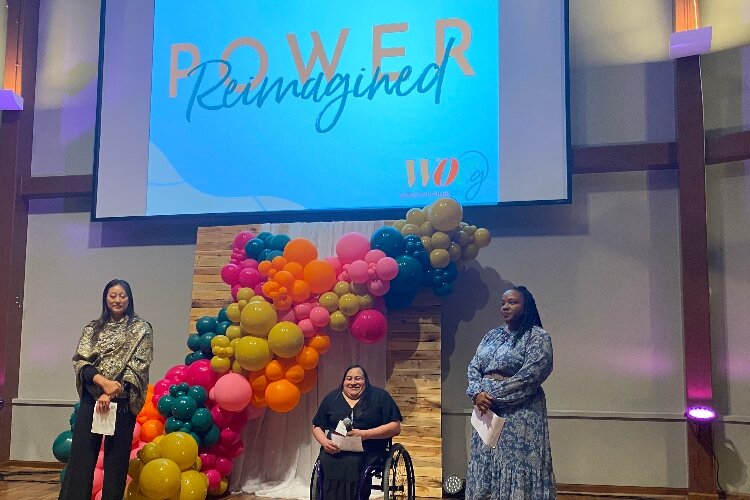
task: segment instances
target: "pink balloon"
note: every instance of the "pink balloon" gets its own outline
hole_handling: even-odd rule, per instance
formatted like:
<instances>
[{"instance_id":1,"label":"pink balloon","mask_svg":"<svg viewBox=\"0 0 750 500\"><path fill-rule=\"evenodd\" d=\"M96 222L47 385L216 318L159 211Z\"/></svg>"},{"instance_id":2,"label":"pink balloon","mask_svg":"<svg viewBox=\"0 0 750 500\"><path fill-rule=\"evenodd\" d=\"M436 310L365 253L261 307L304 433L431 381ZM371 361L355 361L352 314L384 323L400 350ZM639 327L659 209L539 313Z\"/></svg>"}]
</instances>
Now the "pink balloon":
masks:
<instances>
[{"instance_id":1,"label":"pink balloon","mask_svg":"<svg viewBox=\"0 0 750 500\"><path fill-rule=\"evenodd\" d=\"M389 281L395 278L398 273L399 269L398 264L396 260L390 257L384 257L376 262L376 269L377 275L380 279Z\"/></svg>"},{"instance_id":2,"label":"pink balloon","mask_svg":"<svg viewBox=\"0 0 750 500\"><path fill-rule=\"evenodd\" d=\"M140 437L141 427L140 423L136 422L134 428L132 436L131 446L136 444L140 441Z\"/></svg>"},{"instance_id":3,"label":"pink balloon","mask_svg":"<svg viewBox=\"0 0 750 500\"><path fill-rule=\"evenodd\" d=\"M186 379L189 385L199 385L208 390L214 387L218 379L218 374L211 368L209 359L202 359L192 363L188 368Z\"/></svg>"},{"instance_id":4,"label":"pink balloon","mask_svg":"<svg viewBox=\"0 0 750 500\"><path fill-rule=\"evenodd\" d=\"M369 278L368 272L369 268L368 264L363 260L356 260L350 264L347 271L350 278L354 283L365 283Z\"/></svg>"},{"instance_id":5,"label":"pink balloon","mask_svg":"<svg viewBox=\"0 0 750 500\"><path fill-rule=\"evenodd\" d=\"M303 335L308 338L312 337L316 334L316 330L313 324L309 318L302 320L298 322L298 326L302 331Z\"/></svg>"},{"instance_id":6,"label":"pink balloon","mask_svg":"<svg viewBox=\"0 0 750 500\"><path fill-rule=\"evenodd\" d=\"M373 263L377 263L377 261L387 256L382 250L374 249L367 252L364 259L368 264Z\"/></svg>"},{"instance_id":7,"label":"pink balloon","mask_svg":"<svg viewBox=\"0 0 750 500\"><path fill-rule=\"evenodd\" d=\"M265 297L265 296L263 293L262 288L263 282L256 284L253 288L255 294L258 295ZM236 299L236 293L235 295L235 301Z\"/></svg>"},{"instance_id":8,"label":"pink balloon","mask_svg":"<svg viewBox=\"0 0 750 500\"><path fill-rule=\"evenodd\" d=\"M169 387L174 383L167 379L160 379L154 386L154 395L158 395L160 396L169 392Z\"/></svg>"},{"instance_id":9,"label":"pink balloon","mask_svg":"<svg viewBox=\"0 0 750 500\"><path fill-rule=\"evenodd\" d=\"M367 287L370 294L376 297L384 296L390 289L390 281L378 280L375 280L368 282Z\"/></svg>"},{"instance_id":10,"label":"pink balloon","mask_svg":"<svg viewBox=\"0 0 750 500\"><path fill-rule=\"evenodd\" d=\"M220 473L222 477L228 477L231 473L233 469L233 465L232 461L226 458L222 457L217 457L215 469Z\"/></svg>"},{"instance_id":11,"label":"pink balloon","mask_svg":"<svg viewBox=\"0 0 750 500\"><path fill-rule=\"evenodd\" d=\"M239 275L241 268L236 264L229 263L223 266L220 272L221 277L224 282L228 285L233 286L237 284L239 279Z\"/></svg>"},{"instance_id":12,"label":"pink balloon","mask_svg":"<svg viewBox=\"0 0 750 500\"><path fill-rule=\"evenodd\" d=\"M261 276L257 269L249 268L243 268L239 273L238 279L239 283L243 287L248 287L252 288L256 286L261 280Z\"/></svg>"},{"instance_id":13,"label":"pink balloon","mask_svg":"<svg viewBox=\"0 0 750 500\"><path fill-rule=\"evenodd\" d=\"M184 364L180 364L172 367L165 373L164 379L171 380L173 384L178 384L184 381L187 371L188 367Z\"/></svg>"},{"instance_id":14,"label":"pink balloon","mask_svg":"<svg viewBox=\"0 0 750 500\"><path fill-rule=\"evenodd\" d=\"M213 387L213 398L219 406L230 411L240 411L245 408L252 398L252 389L247 379L239 374L231 372L221 376Z\"/></svg>"},{"instance_id":15,"label":"pink balloon","mask_svg":"<svg viewBox=\"0 0 750 500\"><path fill-rule=\"evenodd\" d=\"M258 267L258 262L254 259L245 259L240 262L240 267L244 268L242 269L248 268L257 269Z\"/></svg>"},{"instance_id":16,"label":"pink balloon","mask_svg":"<svg viewBox=\"0 0 750 500\"><path fill-rule=\"evenodd\" d=\"M374 309L367 309L359 312L354 316L351 325L351 335L364 344L373 344L378 342L385 337L387 330L387 321L384 315L380 312Z\"/></svg>"},{"instance_id":17,"label":"pink balloon","mask_svg":"<svg viewBox=\"0 0 750 500\"><path fill-rule=\"evenodd\" d=\"M233 242L233 248L235 249L244 251L247 242L255 237L254 233L250 231L242 231L236 235Z\"/></svg>"},{"instance_id":18,"label":"pink balloon","mask_svg":"<svg viewBox=\"0 0 750 500\"><path fill-rule=\"evenodd\" d=\"M231 422L236 413L221 408L218 404L211 409L212 420L217 427L222 428L227 427Z\"/></svg>"},{"instance_id":19,"label":"pink balloon","mask_svg":"<svg viewBox=\"0 0 750 500\"><path fill-rule=\"evenodd\" d=\"M290 322L296 322L296 318L293 309L286 309L277 311L277 317L279 322L285 321Z\"/></svg>"},{"instance_id":20,"label":"pink balloon","mask_svg":"<svg viewBox=\"0 0 750 500\"><path fill-rule=\"evenodd\" d=\"M218 487L222 478L220 473L215 469L204 470L204 474L207 476L208 482L208 489L210 490L214 489Z\"/></svg>"},{"instance_id":21,"label":"pink balloon","mask_svg":"<svg viewBox=\"0 0 750 500\"><path fill-rule=\"evenodd\" d=\"M237 295L238 291L243 287L238 283L234 285L233 284L231 291L232 296L234 301L237 301Z\"/></svg>"},{"instance_id":22,"label":"pink balloon","mask_svg":"<svg viewBox=\"0 0 750 500\"><path fill-rule=\"evenodd\" d=\"M330 317L330 313L324 308L319 306L312 309L309 314L309 319L314 327L320 328L325 327L329 323Z\"/></svg>"},{"instance_id":23,"label":"pink balloon","mask_svg":"<svg viewBox=\"0 0 750 500\"><path fill-rule=\"evenodd\" d=\"M212 453L202 453L198 456L201 458L201 463L202 465L201 470L204 471L209 470L214 468L216 461L216 455Z\"/></svg>"},{"instance_id":24,"label":"pink balloon","mask_svg":"<svg viewBox=\"0 0 750 500\"><path fill-rule=\"evenodd\" d=\"M143 441L139 441L133 445L132 446L131 451L138 451L146 445L147 443Z\"/></svg>"},{"instance_id":25,"label":"pink balloon","mask_svg":"<svg viewBox=\"0 0 750 500\"><path fill-rule=\"evenodd\" d=\"M236 442L240 438L239 433L232 429L228 427L221 430L219 442L223 445L230 445Z\"/></svg>"},{"instance_id":26,"label":"pink balloon","mask_svg":"<svg viewBox=\"0 0 750 500\"><path fill-rule=\"evenodd\" d=\"M343 265L365 258L366 253L370 250L370 243L368 238L360 233L354 232L350 232L342 236L336 244L336 254Z\"/></svg>"},{"instance_id":27,"label":"pink balloon","mask_svg":"<svg viewBox=\"0 0 750 500\"><path fill-rule=\"evenodd\" d=\"M314 307L312 303L308 302L304 302L294 306L294 311L295 317L297 321L305 319L309 317L309 314L313 307Z\"/></svg>"},{"instance_id":28,"label":"pink balloon","mask_svg":"<svg viewBox=\"0 0 750 500\"><path fill-rule=\"evenodd\" d=\"M343 267L342 263L338 257L333 256L331 257L326 257L322 260L324 260L333 266L334 270L337 275L342 271Z\"/></svg>"},{"instance_id":29,"label":"pink balloon","mask_svg":"<svg viewBox=\"0 0 750 500\"><path fill-rule=\"evenodd\" d=\"M94 473L93 479L92 496L101 490L103 486L104 472L102 468L95 468Z\"/></svg>"}]
</instances>

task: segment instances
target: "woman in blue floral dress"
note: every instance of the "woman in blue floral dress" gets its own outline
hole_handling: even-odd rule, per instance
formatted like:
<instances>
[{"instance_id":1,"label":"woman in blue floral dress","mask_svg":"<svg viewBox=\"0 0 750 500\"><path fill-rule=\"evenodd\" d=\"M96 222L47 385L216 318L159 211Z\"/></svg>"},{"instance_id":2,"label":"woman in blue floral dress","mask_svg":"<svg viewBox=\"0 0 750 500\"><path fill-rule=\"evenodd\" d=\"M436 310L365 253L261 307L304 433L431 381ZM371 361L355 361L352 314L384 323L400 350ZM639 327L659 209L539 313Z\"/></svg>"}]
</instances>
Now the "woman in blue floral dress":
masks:
<instances>
[{"instance_id":1,"label":"woman in blue floral dress","mask_svg":"<svg viewBox=\"0 0 750 500\"><path fill-rule=\"evenodd\" d=\"M501 312L505 326L490 330L482 340L468 368L468 383L467 394L481 412L492 411L506 420L496 447L486 446L475 430L472 435L471 454L468 465L466 500L544 500L557 498L550 447L545 396L541 386L552 371L553 352L549 334L543 328L534 298L524 286L517 286L503 293Z\"/></svg>"}]
</instances>

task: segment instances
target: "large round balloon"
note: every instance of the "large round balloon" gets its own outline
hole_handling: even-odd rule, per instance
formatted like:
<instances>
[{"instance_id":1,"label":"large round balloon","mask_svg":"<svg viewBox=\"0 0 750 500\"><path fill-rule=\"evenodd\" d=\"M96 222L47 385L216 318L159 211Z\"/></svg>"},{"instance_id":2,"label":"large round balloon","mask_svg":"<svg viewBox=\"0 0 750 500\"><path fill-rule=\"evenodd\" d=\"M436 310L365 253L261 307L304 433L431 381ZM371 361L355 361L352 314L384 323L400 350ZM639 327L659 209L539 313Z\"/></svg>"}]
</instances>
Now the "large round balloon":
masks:
<instances>
[{"instance_id":1,"label":"large round balloon","mask_svg":"<svg viewBox=\"0 0 750 500\"><path fill-rule=\"evenodd\" d=\"M179 491L181 484L181 471L178 465L174 461L163 458L158 458L145 464L141 472L139 480L140 488L144 495L151 498L167 498L173 495Z\"/></svg>"},{"instance_id":2,"label":"large round balloon","mask_svg":"<svg viewBox=\"0 0 750 500\"><path fill-rule=\"evenodd\" d=\"M336 244L336 254L341 264L349 264L359 259L363 259L365 255L370 249L370 243L365 235L355 232L351 232L343 235Z\"/></svg>"},{"instance_id":3,"label":"large round balloon","mask_svg":"<svg viewBox=\"0 0 750 500\"><path fill-rule=\"evenodd\" d=\"M289 412L297 405L300 399L300 390L293 384L284 378L268 385L265 392L265 399L270 409L282 413Z\"/></svg>"},{"instance_id":4,"label":"large round balloon","mask_svg":"<svg viewBox=\"0 0 750 500\"><path fill-rule=\"evenodd\" d=\"M442 198L435 201L429 208L428 219L432 227L439 231L449 231L455 229L461 221L463 214L463 210L460 204L452 198Z\"/></svg>"},{"instance_id":5,"label":"large round balloon","mask_svg":"<svg viewBox=\"0 0 750 500\"><path fill-rule=\"evenodd\" d=\"M267 336L270 329L277 322L277 315L276 311L272 305L264 300L255 300L245 305L241 312L240 323L245 330L252 335L263 337Z\"/></svg>"},{"instance_id":6,"label":"large round balloon","mask_svg":"<svg viewBox=\"0 0 750 500\"><path fill-rule=\"evenodd\" d=\"M294 238L284 247L283 256L290 262L295 262L300 264L303 266L313 260L317 259L318 255L317 249L313 242L303 238Z\"/></svg>"},{"instance_id":7,"label":"large round balloon","mask_svg":"<svg viewBox=\"0 0 750 500\"><path fill-rule=\"evenodd\" d=\"M355 315L351 324L351 335L361 342L367 344L373 344L378 342L385 337L387 330L387 321L385 317L380 311L373 309L365 309Z\"/></svg>"},{"instance_id":8,"label":"large round balloon","mask_svg":"<svg viewBox=\"0 0 750 500\"><path fill-rule=\"evenodd\" d=\"M404 237L398 229L389 226L385 226L376 230L371 237L370 242L371 249L377 249L382 251L388 256L394 258L404 253L405 249Z\"/></svg>"},{"instance_id":9,"label":"large round balloon","mask_svg":"<svg viewBox=\"0 0 750 500\"><path fill-rule=\"evenodd\" d=\"M422 275L422 266L419 261L412 257L407 255L400 255L395 258L399 268L397 276L390 281L391 291L402 292L410 290L415 290L419 286Z\"/></svg>"},{"instance_id":10,"label":"large round balloon","mask_svg":"<svg viewBox=\"0 0 750 500\"><path fill-rule=\"evenodd\" d=\"M262 338L251 336L244 336L236 341L235 346L235 358L242 368L246 370L253 371L258 370L266 366L272 358L272 354L267 340Z\"/></svg>"},{"instance_id":11,"label":"large round balloon","mask_svg":"<svg viewBox=\"0 0 750 500\"><path fill-rule=\"evenodd\" d=\"M174 432L165 435L159 443L162 453L160 458L172 460L183 471L188 469L194 464L198 454L198 446L195 440L188 434L184 432Z\"/></svg>"},{"instance_id":12,"label":"large round balloon","mask_svg":"<svg viewBox=\"0 0 750 500\"><path fill-rule=\"evenodd\" d=\"M228 373L220 377L213 389L212 397L217 403L222 408L229 411L241 411L247 406L252 398L252 389L247 379L236 373Z\"/></svg>"},{"instance_id":13,"label":"large round balloon","mask_svg":"<svg viewBox=\"0 0 750 500\"><path fill-rule=\"evenodd\" d=\"M278 323L271 328L268 337L268 343L272 352L278 356L284 358L288 358L296 356L300 351L304 344L304 335L298 325L292 322L284 321Z\"/></svg>"},{"instance_id":14,"label":"large round balloon","mask_svg":"<svg viewBox=\"0 0 750 500\"><path fill-rule=\"evenodd\" d=\"M52 448L53 454L58 461L65 463L69 460L72 443L72 432L68 430L60 433L54 441Z\"/></svg>"},{"instance_id":15,"label":"large round balloon","mask_svg":"<svg viewBox=\"0 0 750 500\"><path fill-rule=\"evenodd\" d=\"M407 308L411 304L415 297L417 292L417 289L402 291L392 289L384 296L386 305L390 309L395 310L399 310Z\"/></svg>"},{"instance_id":16,"label":"large round balloon","mask_svg":"<svg viewBox=\"0 0 750 500\"><path fill-rule=\"evenodd\" d=\"M179 493L179 500L202 500L206 498L208 491L206 478L199 472L194 470L189 470L181 473L181 487Z\"/></svg>"},{"instance_id":17,"label":"large round balloon","mask_svg":"<svg viewBox=\"0 0 750 500\"><path fill-rule=\"evenodd\" d=\"M186 376L186 382L190 385L198 385L204 387L207 391L214 385L218 377L216 373L211 368L209 359L201 359L191 364L188 368Z\"/></svg>"},{"instance_id":18,"label":"large round balloon","mask_svg":"<svg viewBox=\"0 0 750 500\"><path fill-rule=\"evenodd\" d=\"M308 283L310 290L313 294L320 294L328 291L333 287L336 282L336 273L334 267L328 262L324 260L312 260L305 265L303 272L303 280Z\"/></svg>"}]
</instances>

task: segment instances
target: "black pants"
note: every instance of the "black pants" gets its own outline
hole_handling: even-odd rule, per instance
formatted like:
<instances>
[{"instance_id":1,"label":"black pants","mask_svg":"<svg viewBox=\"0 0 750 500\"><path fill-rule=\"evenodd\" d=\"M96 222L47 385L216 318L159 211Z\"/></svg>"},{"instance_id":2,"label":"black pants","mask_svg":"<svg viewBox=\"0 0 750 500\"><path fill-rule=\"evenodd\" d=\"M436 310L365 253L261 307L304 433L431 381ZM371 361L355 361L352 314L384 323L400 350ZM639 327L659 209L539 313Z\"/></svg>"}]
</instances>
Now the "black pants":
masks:
<instances>
[{"instance_id":1,"label":"black pants","mask_svg":"<svg viewBox=\"0 0 750 500\"><path fill-rule=\"evenodd\" d=\"M93 475L101 445L103 435L91 433L95 401L84 389L73 432L71 453L58 500L90 500L93 486ZM115 433L111 436L105 436L104 459L104 478L102 500L121 500L124 493L132 441L132 435L137 417L130 411L127 399L118 399Z\"/></svg>"}]
</instances>

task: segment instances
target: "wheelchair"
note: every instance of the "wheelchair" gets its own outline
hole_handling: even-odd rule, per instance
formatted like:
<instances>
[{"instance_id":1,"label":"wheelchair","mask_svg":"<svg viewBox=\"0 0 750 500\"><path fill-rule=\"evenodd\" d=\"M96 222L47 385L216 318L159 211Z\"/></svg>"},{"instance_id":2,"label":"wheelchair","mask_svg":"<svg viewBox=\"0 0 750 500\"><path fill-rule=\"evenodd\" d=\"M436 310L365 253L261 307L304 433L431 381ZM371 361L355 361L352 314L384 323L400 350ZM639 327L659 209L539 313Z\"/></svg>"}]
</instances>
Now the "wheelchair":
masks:
<instances>
[{"instance_id":1,"label":"wheelchair","mask_svg":"<svg viewBox=\"0 0 750 500\"><path fill-rule=\"evenodd\" d=\"M370 481L373 490L383 490L384 500L397 499L415 500L415 478L412 460L408 452L400 443L389 443L386 453L373 464L365 468L358 483L362 485L364 481ZM322 496L323 476L321 462L317 459L313 468L310 484L310 500L325 500Z\"/></svg>"}]
</instances>

